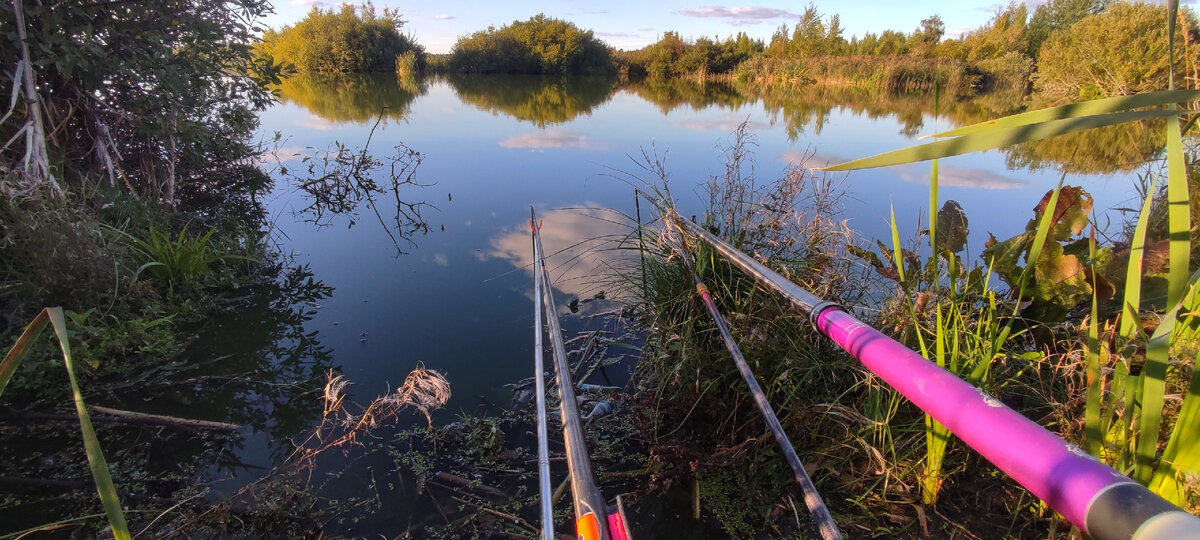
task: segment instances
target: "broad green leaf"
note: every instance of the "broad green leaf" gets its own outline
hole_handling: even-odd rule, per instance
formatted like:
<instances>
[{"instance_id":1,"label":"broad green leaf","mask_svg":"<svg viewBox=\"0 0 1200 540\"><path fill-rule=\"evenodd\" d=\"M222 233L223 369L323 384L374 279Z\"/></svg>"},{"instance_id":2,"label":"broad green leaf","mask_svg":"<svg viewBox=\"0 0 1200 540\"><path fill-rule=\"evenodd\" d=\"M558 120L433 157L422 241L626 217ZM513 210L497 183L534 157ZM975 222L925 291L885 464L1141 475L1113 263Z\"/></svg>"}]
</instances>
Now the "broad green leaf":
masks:
<instances>
[{"instance_id":1,"label":"broad green leaf","mask_svg":"<svg viewBox=\"0 0 1200 540\"><path fill-rule=\"evenodd\" d=\"M968 219L960 204L953 200L947 200L938 212L937 223L937 239L940 246L952 253L958 253L965 248L968 235Z\"/></svg>"},{"instance_id":2,"label":"broad green leaf","mask_svg":"<svg viewBox=\"0 0 1200 540\"><path fill-rule=\"evenodd\" d=\"M1125 347L1132 347L1137 337L1141 332L1141 323L1139 313L1141 298L1142 263L1151 204L1157 187L1157 179L1151 183L1139 214L1133 237L1132 236L1126 275L1120 330L1120 335L1125 341Z\"/></svg>"},{"instance_id":3,"label":"broad green leaf","mask_svg":"<svg viewBox=\"0 0 1200 540\"><path fill-rule=\"evenodd\" d=\"M1017 114L958 128L952 130L923 137L957 137L989 130L1023 126L1057 120L1106 114L1142 108L1200 100L1200 90L1183 90L1173 91L1172 90L1091 100Z\"/></svg>"},{"instance_id":4,"label":"broad green leaf","mask_svg":"<svg viewBox=\"0 0 1200 540\"><path fill-rule=\"evenodd\" d=\"M1176 419L1159 464L1149 485L1150 489L1175 504L1184 504L1183 486L1179 479L1187 473L1194 474L1200 470L1200 369L1193 369L1190 385ZM1190 278L1191 286L1187 296L1188 302L1175 305L1163 318L1163 322L1152 337L1151 341L1160 336L1166 336L1165 341L1169 341L1170 332L1161 328L1169 322L1173 326L1180 312L1194 312L1200 309L1200 271L1196 271Z\"/></svg>"},{"instance_id":5,"label":"broad green leaf","mask_svg":"<svg viewBox=\"0 0 1200 540\"><path fill-rule=\"evenodd\" d=\"M1167 118L1168 210L1169 252L1167 306L1180 303L1187 288L1187 277L1189 272L1190 242L1190 200L1187 165L1185 159L1178 117L1174 116Z\"/></svg>"},{"instance_id":6,"label":"broad green leaf","mask_svg":"<svg viewBox=\"0 0 1200 540\"><path fill-rule=\"evenodd\" d=\"M1042 123L989 130L902 149L815 170L839 171L862 169L917 162L974 152L994 149L1088 129L1154 118L1176 115L1179 111L1159 110L1107 114L1048 121Z\"/></svg>"}]
</instances>

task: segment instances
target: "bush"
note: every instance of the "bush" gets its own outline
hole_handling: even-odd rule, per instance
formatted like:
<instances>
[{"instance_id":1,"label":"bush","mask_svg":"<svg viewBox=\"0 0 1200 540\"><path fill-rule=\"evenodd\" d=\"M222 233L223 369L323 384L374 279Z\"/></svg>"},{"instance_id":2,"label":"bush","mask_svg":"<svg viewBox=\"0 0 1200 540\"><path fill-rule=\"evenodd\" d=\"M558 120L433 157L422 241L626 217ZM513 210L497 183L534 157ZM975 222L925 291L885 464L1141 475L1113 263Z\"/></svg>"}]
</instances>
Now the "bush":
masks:
<instances>
[{"instance_id":1,"label":"bush","mask_svg":"<svg viewBox=\"0 0 1200 540\"><path fill-rule=\"evenodd\" d=\"M259 57L293 64L297 70L304 72L374 72L395 71L399 68L398 57L412 53L413 66L419 66L424 52L413 40L399 32L404 23L398 11L386 8L379 14L371 4L358 7L344 3L339 10L323 10L315 6L305 18L294 26L286 26L278 31L268 30L264 33L262 42L254 50Z\"/></svg>"},{"instance_id":2,"label":"bush","mask_svg":"<svg viewBox=\"0 0 1200 540\"><path fill-rule=\"evenodd\" d=\"M977 62L975 66L984 76L984 84L989 90L1002 89L1015 89L1024 92L1028 90L1031 83L1031 78L1035 68L1035 63L1033 59L1022 53L1016 52L1009 52L997 58L991 58Z\"/></svg>"},{"instance_id":3,"label":"bush","mask_svg":"<svg viewBox=\"0 0 1200 540\"><path fill-rule=\"evenodd\" d=\"M1166 33L1167 11L1163 5L1121 2L1110 5L1106 11L1085 17L1077 23L1052 35L1041 48L1038 57L1038 72L1034 78L1034 86L1041 100L1047 104L1065 103L1091 97L1104 97L1154 91L1166 89L1169 71L1168 42ZM1176 73L1184 73L1187 60L1184 54L1184 31L1188 33L1190 42L1195 42L1198 34L1194 15L1187 15L1186 31L1182 24L1176 26ZM1191 63L1195 63L1198 49L1193 47Z\"/></svg>"},{"instance_id":4,"label":"bush","mask_svg":"<svg viewBox=\"0 0 1200 540\"><path fill-rule=\"evenodd\" d=\"M524 22L516 21L499 29L489 28L458 39L446 64L448 71L467 73L550 74L595 74L612 73L615 69L610 48L588 31L581 30L572 23L539 14Z\"/></svg>"}]
</instances>

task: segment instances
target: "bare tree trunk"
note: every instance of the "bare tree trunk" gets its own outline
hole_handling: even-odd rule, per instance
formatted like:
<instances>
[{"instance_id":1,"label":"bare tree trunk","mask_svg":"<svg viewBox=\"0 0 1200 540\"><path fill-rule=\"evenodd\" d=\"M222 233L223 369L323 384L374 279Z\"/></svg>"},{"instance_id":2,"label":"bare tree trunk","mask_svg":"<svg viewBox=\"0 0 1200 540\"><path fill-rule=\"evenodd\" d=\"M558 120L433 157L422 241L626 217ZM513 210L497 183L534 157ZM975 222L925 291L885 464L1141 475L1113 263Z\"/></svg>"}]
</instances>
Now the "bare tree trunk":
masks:
<instances>
[{"instance_id":1,"label":"bare tree trunk","mask_svg":"<svg viewBox=\"0 0 1200 540\"><path fill-rule=\"evenodd\" d=\"M167 137L167 148L168 158L166 166L167 172L164 189L164 202L173 209L176 203L176 165L178 160L176 146L177 120L177 110L172 106L169 117L169 123Z\"/></svg>"},{"instance_id":2,"label":"bare tree trunk","mask_svg":"<svg viewBox=\"0 0 1200 540\"><path fill-rule=\"evenodd\" d=\"M17 33L21 44L21 59L18 63L18 70L22 70L23 84L21 91L26 107L26 116L25 135L26 149L24 163L25 190L31 193L35 192L44 184L48 184L53 195L61 197L64 193L49 169L46 135L41 110L42 106L36 86L27 40L27 35L22 0L13 0L14 13Z\"/></svg>"}]
</instances>

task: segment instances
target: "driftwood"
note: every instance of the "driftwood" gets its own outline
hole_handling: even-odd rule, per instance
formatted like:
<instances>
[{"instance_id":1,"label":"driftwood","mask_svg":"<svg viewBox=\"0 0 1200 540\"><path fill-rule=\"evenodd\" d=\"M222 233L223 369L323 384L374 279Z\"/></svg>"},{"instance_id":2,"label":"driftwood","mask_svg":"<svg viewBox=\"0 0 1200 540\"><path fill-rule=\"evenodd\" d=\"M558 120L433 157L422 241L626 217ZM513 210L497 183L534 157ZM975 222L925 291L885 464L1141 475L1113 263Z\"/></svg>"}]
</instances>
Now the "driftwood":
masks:
<instances>
[{"instance_id":1,"label":"driftwood","mask_svg":"<svg viewBox=\"0 0 1200 540\"><path fill-rule=\"evenodd\" d=\"M241 425L235 424L182 418L129 411L96 406L89 406L92 421L99 423L109 423L139 425L158 425L193 430L234 431L240 429ZM44 413L21 411L6 408L0 410L0 418L11 421L25 422L42 420L49 421L78 422L78 416L74 414Z\"/></svg>"},{"instance_id":2,"label":"driftwood","mask_svg":"<svg viewBox=\"0 0 1200 540\"><path fill-rule=\"evenodd\" d=\"M436 472L433 477L434 480L445 483L464 488L481 493L501 498L509 498L507 494L496 488L478 483L459 476L444 472Z\"/></svg>"},{"instance_id":3,"label":"driftwood","mask_svg":"<svg viewBox=\"0 0 1200 540\"><path fill-rule=\"evenodd\" d=\"M453 501L463 504L474 506L482 512L487 513L510 522L518 525L527 529L531 532L537 533L539 529L522 518L486 507L474 502L458 497L452 497Z\"/></svg>"},{"instance_id":4,"label":"driftwood","mask_svg":"<svg viewBox=\"0 0 1200 540\"><path fill-rule=\"evenodd\" d=\"M190 419L128 411L98 406L90 406L91 410L98 414L120 418L130 423L160 425L189 429L234 431L240 429L240 425L228 423Z\"/></svg>"}]
</instances>

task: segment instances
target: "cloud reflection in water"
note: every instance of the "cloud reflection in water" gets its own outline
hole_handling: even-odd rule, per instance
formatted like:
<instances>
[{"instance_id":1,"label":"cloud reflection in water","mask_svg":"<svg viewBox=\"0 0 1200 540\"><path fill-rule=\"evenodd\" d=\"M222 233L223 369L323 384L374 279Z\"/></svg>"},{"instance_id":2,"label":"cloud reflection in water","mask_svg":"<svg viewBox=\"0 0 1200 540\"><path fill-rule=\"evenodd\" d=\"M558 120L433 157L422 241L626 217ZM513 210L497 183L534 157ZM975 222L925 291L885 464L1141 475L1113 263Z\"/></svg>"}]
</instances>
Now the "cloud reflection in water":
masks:
<instances>
[{"instance_id":1,"label":"cloud reflection in water","mask_svg":"<svg viewBox=\"0 0 1200 540\"><path fill-rule=\"evenodd\" d=\"M558 293L556 300L561 306L574 297L589 298L604 290L608 299L621 299L628 287L619 282L618 272L629 272L635 270L639 260L636 248L636 235L626 240L636 229L636 224L618 212L591 204L581 207L567 208L538 212L543 225L540 233L553 286ZM487 258L500 258L523 270L530 280L527 294L532 298L532 242L528 223L522 223L504 229L491 240L491 248L483 255Z\"/></svg>"}]
</instances>

